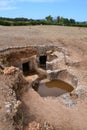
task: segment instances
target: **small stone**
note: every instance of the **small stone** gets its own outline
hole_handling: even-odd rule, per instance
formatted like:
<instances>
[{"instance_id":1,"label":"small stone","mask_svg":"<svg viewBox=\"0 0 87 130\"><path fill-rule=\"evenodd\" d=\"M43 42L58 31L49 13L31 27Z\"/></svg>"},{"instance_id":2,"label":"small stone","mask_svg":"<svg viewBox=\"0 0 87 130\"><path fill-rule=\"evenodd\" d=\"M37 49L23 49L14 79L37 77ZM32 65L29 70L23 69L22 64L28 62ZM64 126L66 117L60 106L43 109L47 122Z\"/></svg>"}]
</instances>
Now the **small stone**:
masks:
<instances>
[{"instance_id":1,"label":"small stone","mask_svg":"<svg viewBox=\"0 0 87 130\"><path fill-rule=\"evenodd\" d=\"M9 113L13 112L12 111L12 104L10 102L6 102L5 109L6 107L6 112Z\"/></svg>"}]
</instances>

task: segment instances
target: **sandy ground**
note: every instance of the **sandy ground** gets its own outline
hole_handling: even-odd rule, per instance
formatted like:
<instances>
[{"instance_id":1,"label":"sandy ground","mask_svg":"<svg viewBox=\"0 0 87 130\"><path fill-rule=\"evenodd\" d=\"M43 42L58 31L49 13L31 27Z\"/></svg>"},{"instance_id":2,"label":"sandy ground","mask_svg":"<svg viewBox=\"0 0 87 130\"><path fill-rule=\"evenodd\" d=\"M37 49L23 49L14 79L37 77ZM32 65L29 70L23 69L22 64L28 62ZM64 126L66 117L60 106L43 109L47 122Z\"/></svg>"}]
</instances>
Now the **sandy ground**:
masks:
<instances>
[{"instance_id":1,"label":"sandy ground","mask_svg":"<svg viewBox=\"0 0 87 130\"><path fill-rule=\"evenodd\" d=\"M74 47L71 49L77 49L77 46L79 50L82 49L83 46L84 50L87 45L87 28L73 27L69 27L53 26L30 26L14 27L6 27L0 26L0 47L3 48L9 47L12 46L17 46L34 45L39 45L56 44L62 46L66 45L67 46Z\"/></svg>"}]
</instances>

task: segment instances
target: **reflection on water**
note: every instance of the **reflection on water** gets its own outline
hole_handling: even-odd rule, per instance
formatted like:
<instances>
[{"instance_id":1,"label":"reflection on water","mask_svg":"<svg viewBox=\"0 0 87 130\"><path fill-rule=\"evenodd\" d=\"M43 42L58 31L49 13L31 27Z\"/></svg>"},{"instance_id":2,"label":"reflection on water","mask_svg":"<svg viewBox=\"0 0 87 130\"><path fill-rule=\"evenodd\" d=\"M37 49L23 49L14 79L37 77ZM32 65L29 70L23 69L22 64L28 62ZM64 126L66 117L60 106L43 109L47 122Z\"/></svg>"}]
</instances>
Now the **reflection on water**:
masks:
<instances>
[{"instance_id":1,"label":"reflection on water","mask_svg":"<svg viewBox=\"0 0 87 130\"><path fill-rule=\"evenodd\" d=\"M64 82L60 80L52 80L54 81L50 81L45 83L40 83L38 90L38 92L42 97L49 96L58 96L63 94L67 92L71 92L73 89L73 87L67 83Z\"/></svg>"}]
</instances>

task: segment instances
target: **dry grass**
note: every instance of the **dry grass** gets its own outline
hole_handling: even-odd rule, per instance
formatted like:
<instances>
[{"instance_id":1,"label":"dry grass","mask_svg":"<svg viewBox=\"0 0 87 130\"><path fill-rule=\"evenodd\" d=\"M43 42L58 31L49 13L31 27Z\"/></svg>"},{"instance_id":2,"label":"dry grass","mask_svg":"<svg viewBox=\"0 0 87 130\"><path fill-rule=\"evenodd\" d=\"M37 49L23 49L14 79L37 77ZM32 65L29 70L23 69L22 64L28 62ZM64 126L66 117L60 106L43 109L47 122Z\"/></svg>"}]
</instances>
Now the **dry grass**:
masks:
<instances>
[{"instance_id":1,"label":"dry grass","mask_svg":"<svg viewBox=\"0 0 87 130\"><path fill-rule=\"evenodd\" d=\"M79 44L84 45L84 43L87 47L87 28L73 27L69 27L53 26L26 26L18 27L12 26L14 27L8 27L0 26L0 47L4 48L6 47L13 46L17 46L34 45L39 45L39 44L41 45L46 44L46 45L50 44L67 45L75 45L75 46Z\"/></svg>"}]
</instances>

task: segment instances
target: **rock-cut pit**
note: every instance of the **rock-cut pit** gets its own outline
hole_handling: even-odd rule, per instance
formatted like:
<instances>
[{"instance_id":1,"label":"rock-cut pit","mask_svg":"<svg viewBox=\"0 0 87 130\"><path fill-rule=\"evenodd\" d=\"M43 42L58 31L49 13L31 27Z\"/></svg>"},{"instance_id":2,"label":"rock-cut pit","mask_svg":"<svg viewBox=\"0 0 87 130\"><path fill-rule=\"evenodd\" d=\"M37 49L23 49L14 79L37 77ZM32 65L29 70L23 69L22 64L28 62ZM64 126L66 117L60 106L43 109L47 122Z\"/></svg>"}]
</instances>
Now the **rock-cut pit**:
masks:
<instances>
[{"instance_id":1,"label":"rock-cut pit","mask_svg":"<svg viewBox=\"0 0 87 130\"><path fill-rule=\"evenodd\" d=\"M66 128L62 125L62 118L61 120L62 115L61 110L66 111L65 118L66 120L66 115L68 112L69 107L72 107L76 105L79 97L79 95L78 91L80 91L79 87L78 86L78 81L79 77L73 73L72 72L72 67L70 70L70 61L69 63L70 56L67 50L62 47L50 45L48 46L31 46L19 48L10 48L1 52L0 53L0 67L2 75L6 77L7 75L7 80L10 81L9 85L12 86L11 90L15 92L15 97L16 103L11 103L7 102L7 106L6 107L8 115L12 113L13 109L15 110L13 118L15 123L15 128L18 130L28 130L30 127L31 122L35 121L36 122L41 122L39 123L43 124L43 122L48 121L52 124L56 126L55 130L58 130L56 129L58 126L57 122L59 119L59 123L62 130ZM56 118L56 116L55 117L56 111L60 115ZM60 113L57 109L59 107L61 107ZM47 115L50 110L51 115ZM54 107L50 105L54 104ZM55 118L55 120L51 118L51 117ZM51 126L50 125L50 130L51 130ZM69 128L69 126L66 127ZM70 109L69 112L71 111Z\"/></svg>"}]
</instances>

